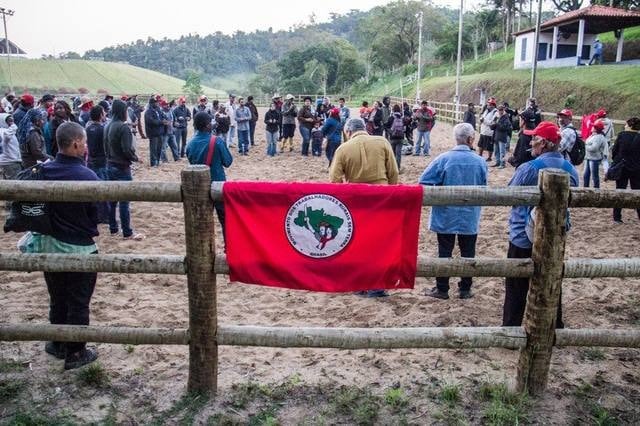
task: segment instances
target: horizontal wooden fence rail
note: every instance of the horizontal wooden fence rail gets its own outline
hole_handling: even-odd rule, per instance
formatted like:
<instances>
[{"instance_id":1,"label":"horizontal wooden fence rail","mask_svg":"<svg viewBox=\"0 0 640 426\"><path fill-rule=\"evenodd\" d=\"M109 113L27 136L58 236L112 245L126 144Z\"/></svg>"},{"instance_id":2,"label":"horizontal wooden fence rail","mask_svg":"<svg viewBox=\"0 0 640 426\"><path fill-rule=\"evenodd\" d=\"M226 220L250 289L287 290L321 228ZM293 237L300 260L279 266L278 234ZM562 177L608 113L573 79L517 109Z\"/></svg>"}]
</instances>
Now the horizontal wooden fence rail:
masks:
<instances>
[{"instance_id":1,"label":"horizontal wooden fence rail","mask_svg":"<svg viewBox=\"0 0 640 426\"><path fill-rule=\"evenodd\" d=\"M60 201L65 202L112 201L182 202L181 183L153 182L139 181L135 182L101 181L90 182L62 181L16 181L0 180L0 199L24 201ZM538 205L540 201L540 190L536 187L505 187L501 188L458 186L423 186L423 205L474 205L493 206ZM617 190L574 188L571 191L569 207L626 208L640 208L640 190ZM211 196L214 201L222 200L223 182L213 182L211 186Z\"/></svg>"},{"instance_id":2,"label":"horizontal wooden fence rail","mask_svg":"<svg viewBox=\"0 0 640 426\"><path fill-rule=\"evenodd\" d=\"M180 182L157 182L137 181L133 182L119 181L28 181L0 180L0 199L15 201L77 202L102 201L135 201L158 202L182 202L181 186Z\"/></svg>"},{"instance_id":3,"label":"horizontal wooden fence rail","mask_svg":"<svg viewBox=\"0 0 640 426\"><path fill-rule=\"evenodd\" d=\"M218 345L230 346L359 349L433 349L440 348L459 349L499 347L516 349L525 347L527 336L522 327L433 327L371 328L277 327L239 325L219 325L216 340ZM188 329L87 326L56 325L46 324L0 324L0 341L84 341L100 343L145 345L188 345L190 336ZM640 329L562 329L555 331L555 346L577 347L586 346L639 348L640 344Z\"/></svg>"},{"instance_id":4,"label":"horizontal wooden fence rail","mask_svg":"<svg viewBox=\"0 0 640 426\"><path fill-rule=\"evenodd\" d=\"M36 254L0 253L0 270L23 271L32 272L36 271L55 272L97 272L120 273L133 273L174 274L179 275L186 274L185 256L167 255L117 254L91 254L87 255L75 254Z\"/></svg>"},{"instance_id":5,"label":"horizontal wooden fence rail","mask_svg":"<svg viewBox=\"0 0 640 426\"><path fill-rule=\"evenodd\" d=\"M182 275L187 273L185 256L169 255L107 254L86 255L76 254L34 254L0 253L0 270L12 271L81 272L93 272L151 274L169 274ZM534 268L531 258L517 259L491 258L432 258L418 255L416 277L456 276L491 277L532 277ZM565 259L563 278L628 277L640 277L640 258L584 259ZM215 274L229 275L229 268L224 254L217 254L214 263Z\"/></svg>"}]
</instances>

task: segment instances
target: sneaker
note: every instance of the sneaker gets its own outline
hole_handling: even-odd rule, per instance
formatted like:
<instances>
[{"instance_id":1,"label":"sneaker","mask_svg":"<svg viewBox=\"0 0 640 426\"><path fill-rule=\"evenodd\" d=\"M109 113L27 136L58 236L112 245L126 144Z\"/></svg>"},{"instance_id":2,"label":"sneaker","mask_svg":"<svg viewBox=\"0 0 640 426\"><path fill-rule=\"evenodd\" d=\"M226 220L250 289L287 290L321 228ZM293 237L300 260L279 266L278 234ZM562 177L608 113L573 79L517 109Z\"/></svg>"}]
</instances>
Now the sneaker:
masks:
<instances>
[{"instance_id":1,"label":"sneaker","mask_svg":"<svg viewBox=\"0 0 640 426\"><path fill-rule=\"evenodd\" d=\"M420 153L417 152L412 155L414 156L420 156Z\"/></svg>"},{"instance_id":2,"label":"sneaker","mask_svg":"<svg viewBox=\"0 0 640 426\"><path fill-rule=\"evenodd\" d=\"M387 297L390 295L384 290L370 290L366 292L366 297L371 298Z\"/></svg>"},{"instance_id":3,"label":"sneaker","mask_svg":"<svg viewBox=\"0 0 640 426\"><path fill-rule=\"evenodd\" d=\"M146 238L144 234L139 233L135 233L133 234L128 236L124 236L123 239L126 240L142 241L143 240Z\"/></svg>"},{"instance_id":4,"label":"sneaker","mask_svg":"<svg viewBox=\"0 0 640 426\"><path fill-rule=\"evenodd\" d=\"M502 165L498 166L498 169L505 169L505 165L501 164Z\"/></svg>"},{"instance_id":5,"label":"sneaker","mask_svg":"<svg viewBox=\"0 0 640 426\"><path fill-rule=\"evenodd\" d=\"M90 363L94 362L98 357L96 349L86 348L81 351L66 356L65 360L64 369L66 370L75 369L81 367Z\"/></svg>"},{"instance_id":6,"label":"sneaker","mask_svg":"<svg viewBox=\"0 0 640 426\"><path fill-rule=\"evenodd\" d=\"M499 163L495 163L490 166L491 167L499 167L500 165Z\"/></svg>"},{"instance_id":7,"label":"sneaker","mask_svg":"<svg viewBox=\"0 0 640 426\"><path fill-rule=\"evenodd\" d=\"M448 292L440 291L437 287L433 287L430 291L425 291L425 295L431 297L444 300L448 300L449 298Z\"/></svg>"},{"instance_id":8,"label":"sneaker","mask_svg":"<svg viewBox=\"0 0 640 426\"><path fill-rule=\"evenodd\" d=\"M54 342L50 341L45 343L45 352L59 359L65 359L66 349L65 344L61 342Z\"/></svg>"},{"instance_id":9,"label":"sneaker","mask_svg":"<svg viewBox=\"0 0 640 426\"><path fill-rule=\"evenodd\" d=\"M471 290L470 289L468 290L460 290L459 293L459 298L462 299L469 299L473 297L474 296Z\"/></svg>"},{"instance_id":10,"label":"sneaker","mask_svg":"<svg viewBox=\"0 0 640 426\"><path fill-rule=\"evenodd\" d=\"M617 224L624 224L623 220L621 219L614 219L613 222Z\"/></svg>"}]
</instances>

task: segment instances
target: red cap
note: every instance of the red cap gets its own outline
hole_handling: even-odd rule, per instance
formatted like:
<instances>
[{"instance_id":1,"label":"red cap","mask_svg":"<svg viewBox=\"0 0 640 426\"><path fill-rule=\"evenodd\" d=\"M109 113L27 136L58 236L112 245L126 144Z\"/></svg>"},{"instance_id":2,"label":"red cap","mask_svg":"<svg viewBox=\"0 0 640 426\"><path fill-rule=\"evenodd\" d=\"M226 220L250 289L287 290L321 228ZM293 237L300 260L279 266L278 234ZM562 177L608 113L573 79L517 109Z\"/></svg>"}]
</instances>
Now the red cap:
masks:
<instances>
[{"instance_id":1,"label":"red cap","mask_svg":"<svg viewBox=\"0 0 640 426\"><path fill-rule=\"evenodd\" d=\"M560 140L559 128L553 123L549 122L541 122L535 129L531 130L523 130L524 134L534 136L538 136L542 138L555 144Z\"/></svg>"},{"instance_id":2,"label":"red cap","mask_svg":"<svg viewBox=\"0 0 640 426\"><path fill-rule=\"evenodd\" d=\"M593 124L593 128L597 130L598 132L602 132L604 130L605 126L604 122L601 120L596 120Z\"/></svg>"},{"instance_id":3,"label":"red cap","mask_svg":"<svg viewBox=\"0 0 640 426\"><path fill-rule=\"evenodd\" d=\"M331 117L338 118L339 118L340 114L340 110L337 108L332 108L329 113Z\"/></svg>"},{"instance_id":4,"label":"red cap","mask_svg":"<svg viewBox=\"0 0 640 426\"><path fill-rule=\"evenodd\" d=\"M30 94L26 93L21 96L21 98L22 102L27 105L33 105L35 101L35 98Z\"/></svg>"},{"instance_id":5,"label":"red cap","mask_svg":"<svg viewBox=\"0 0 640 426\"><path fill-rule=\"evenodd\" d=\"M566 116L570 118L572 118L573 114L571 110L566 108L564 109L557 113L558 116Z\"/></svg>"},{"instance_id":6,"label":"red cap","mask_svg":"<svg viewBox=\"0 0 640 426\"><path fill-rule=\"evenodd\" d=\"M130 98L126 95L122 95L120 99L123 101L126 101Z\"/></svg>"},{"instance_id":7,"label":"red cap","mask_svg":"<svg viewBox=\"0 0 640 426\"><path fill-rule=\"evenodd\" d=\"M596 114L598 118L602 118L607 116L607 112L603 107L596 112Z\"/></svg>"}]
</instances>

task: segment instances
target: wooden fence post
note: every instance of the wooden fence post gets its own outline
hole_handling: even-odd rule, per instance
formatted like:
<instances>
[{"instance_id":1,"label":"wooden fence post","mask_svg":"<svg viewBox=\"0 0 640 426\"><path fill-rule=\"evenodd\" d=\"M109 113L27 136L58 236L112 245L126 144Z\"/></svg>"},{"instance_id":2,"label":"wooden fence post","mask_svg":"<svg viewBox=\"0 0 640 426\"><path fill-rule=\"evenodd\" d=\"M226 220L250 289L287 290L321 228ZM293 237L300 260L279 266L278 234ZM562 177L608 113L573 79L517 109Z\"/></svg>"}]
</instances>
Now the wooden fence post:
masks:
<instances>
[{"instance_id":1,"label":"wooden fence post","mask_svg":"<svg viewBox=\"0 0 640 426\"><path fill-rule=\"evenodd\" d=\"M213 203L210 197L210 169L202 164L186 167L181 173L184 214L189 307L189 363L188 392L215 394L217 385L218 355L218 346L216 341L217 327L216 296L216 276L214 271L215 253L215 245Z\"/></svg>"},{"instance_id":2,"label":"wooden fence post","mask_svg":"<svg viewBox=\"0 0 640 426\"><path fill-rule=\"evenodd\" d=\"M539 185L542 195L540 203L536 209L534 237L532 252L532 259L534 263L534 272L530 284L524 321L524 327L527 337L526 346L520 352L517 370L516 390L520 392L528 391L533 396L541 394L546 387L555 335L556 317L561 292L566 236L566 217L569 195L569 175L561 170L555 169L540 170Z\"/></svg>"}]
</instances>

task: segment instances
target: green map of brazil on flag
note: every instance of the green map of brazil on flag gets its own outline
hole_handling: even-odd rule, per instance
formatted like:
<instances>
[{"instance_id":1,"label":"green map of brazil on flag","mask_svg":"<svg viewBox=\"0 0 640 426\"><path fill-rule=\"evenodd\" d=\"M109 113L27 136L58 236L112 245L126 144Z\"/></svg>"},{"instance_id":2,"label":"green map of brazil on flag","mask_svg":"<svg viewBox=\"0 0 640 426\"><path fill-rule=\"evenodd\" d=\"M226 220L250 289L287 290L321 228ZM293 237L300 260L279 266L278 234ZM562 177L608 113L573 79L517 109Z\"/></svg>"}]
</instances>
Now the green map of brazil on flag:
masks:
<instances>
[{"instance_id":1,"label":"green map of brazil on flag","mask_svg":"<svg viewBox=\"0 0 640 426\"><path fill-rule=\"evenodd\" d=\"M415 282L419 226L422 203L422 190L421 186L352 184L226 182L223 189L226 221L226 249L231 281L270 286L328 292L346 292L376 289L412 289Z\"/></svg>"}]
</instances>

